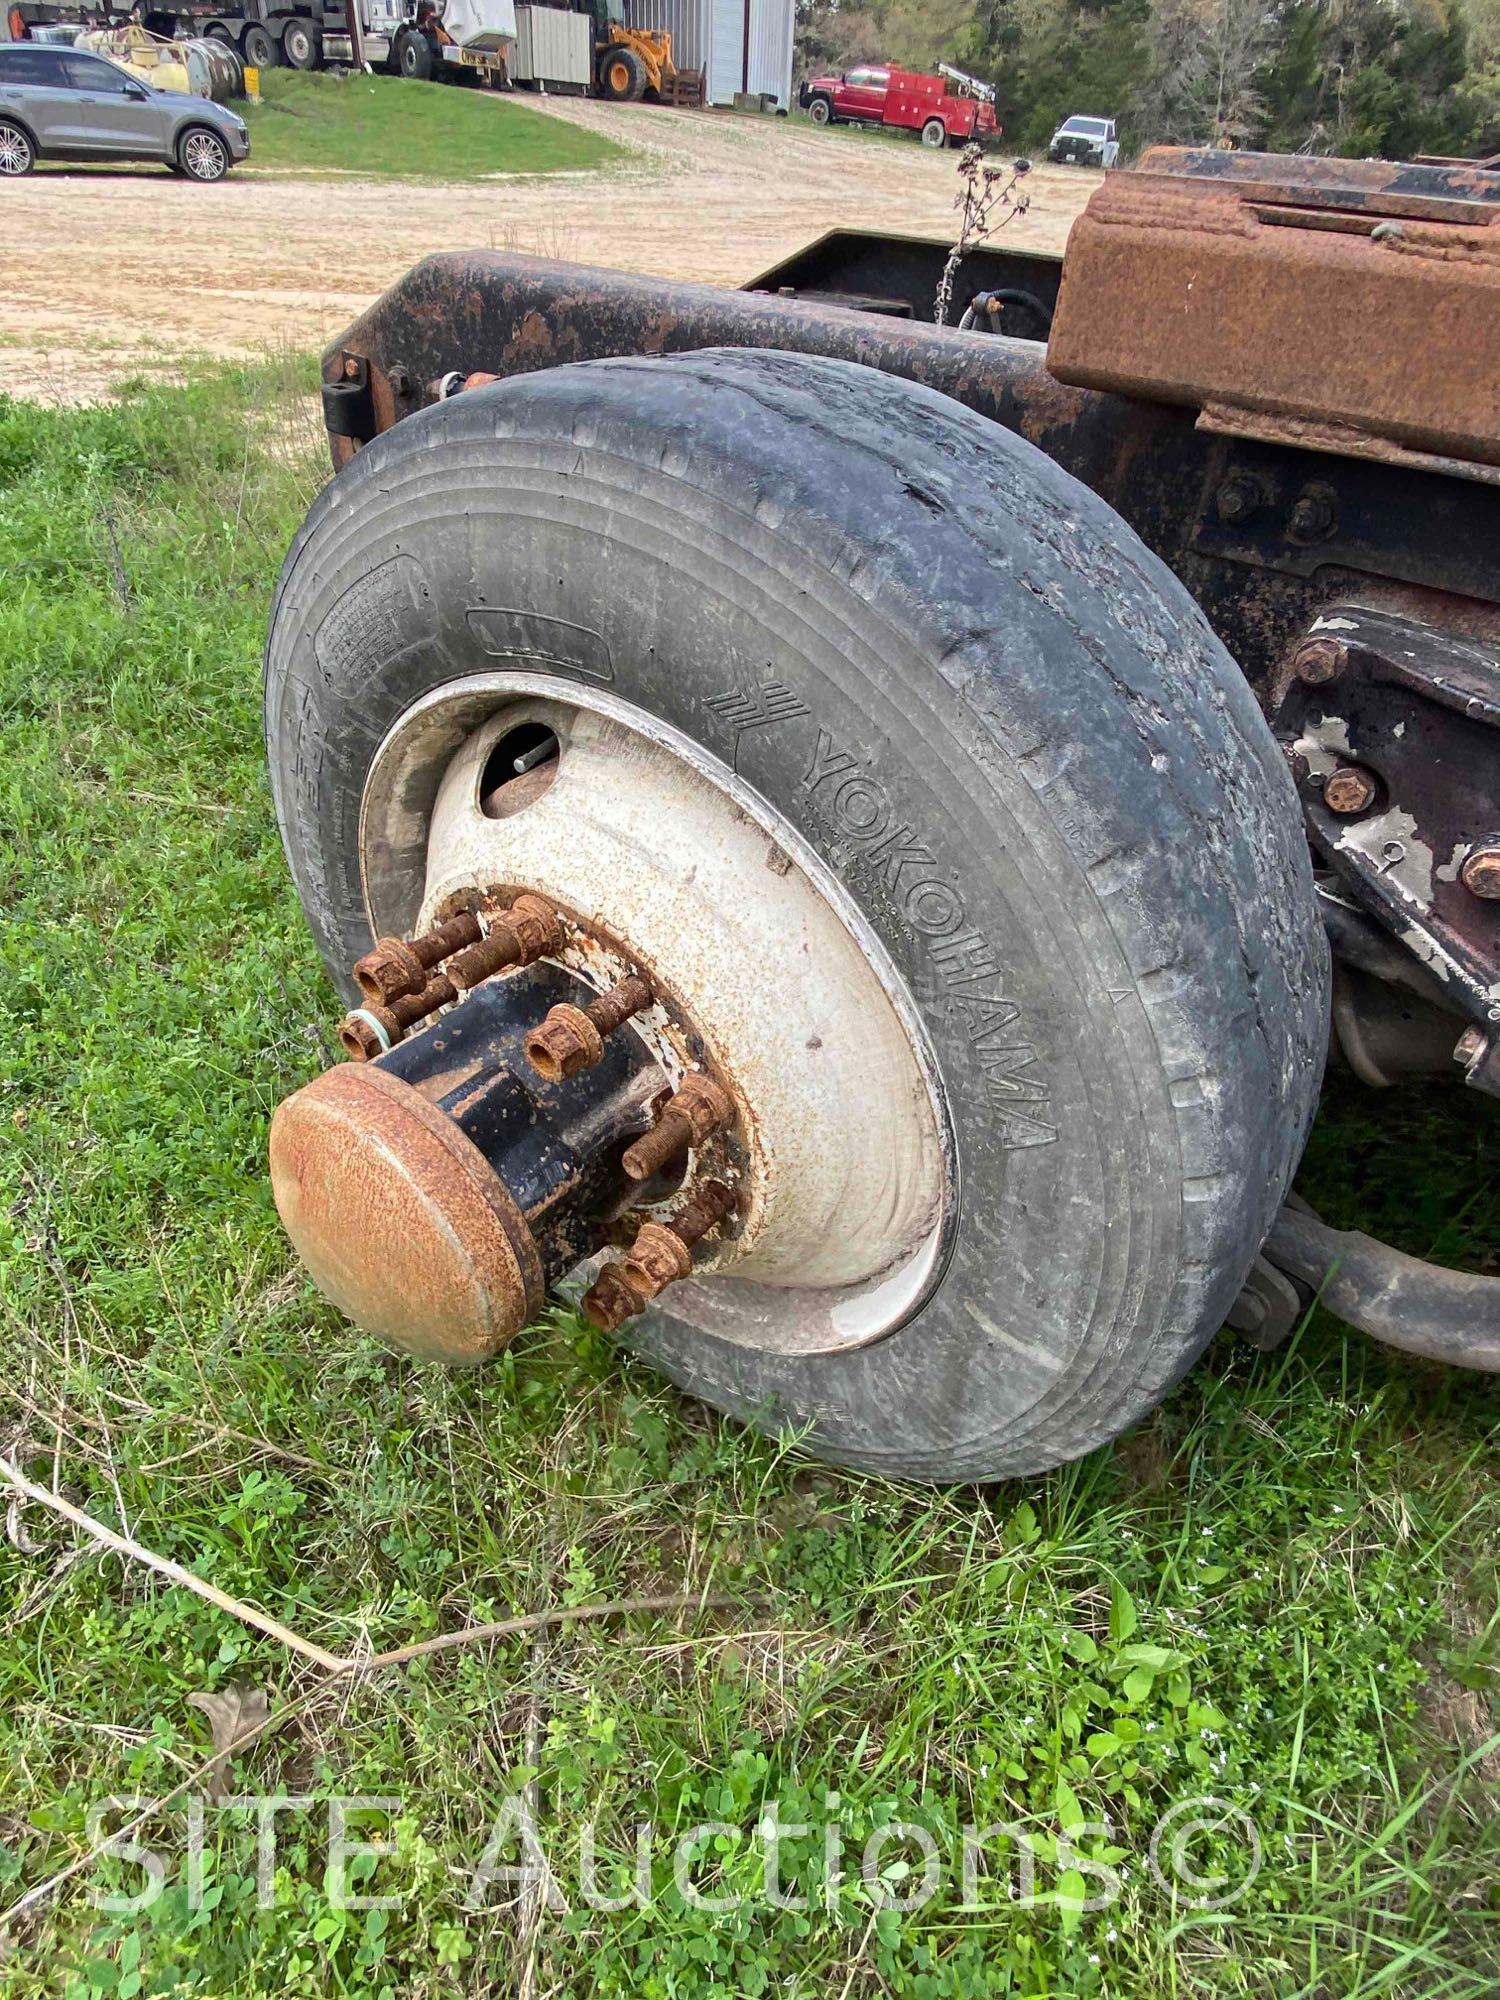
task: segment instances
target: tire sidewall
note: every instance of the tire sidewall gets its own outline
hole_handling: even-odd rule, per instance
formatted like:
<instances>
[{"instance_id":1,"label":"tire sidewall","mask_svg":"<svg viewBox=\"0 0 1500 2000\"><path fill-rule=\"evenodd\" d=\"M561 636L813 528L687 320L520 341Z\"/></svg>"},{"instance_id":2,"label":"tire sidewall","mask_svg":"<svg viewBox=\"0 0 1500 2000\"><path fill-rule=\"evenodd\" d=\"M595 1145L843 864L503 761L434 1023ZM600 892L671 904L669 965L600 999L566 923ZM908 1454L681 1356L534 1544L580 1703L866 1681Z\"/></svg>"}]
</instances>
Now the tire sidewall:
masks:
<instances>
[{"instance_id":1,"label":"tire sidewall","mask_svg":"<svg viewBox=\"0 0 1500 2000\"><path fill-rule=\"evenodd\" d=\"M485 670L534 670L599 687L679 730L735 771L809 842L878 934L922 1018L947 1091L963 1210L943 1279L914 1320L872 1347L835 1357L764 1357L655 1315L633 1340L683 1386L762 1424L817 1422L822 1455L922 1477L985 1476L1041 1469L1112 1435L1184 1372L1226 1309L1285 1189L1290 1147L1267 1103L1259 1130L1237 1129L1187 1163L1195 1112L1185 1090L1227 1060L1231 1025L1184 1011L1172 1038L1142 1004L1142 957L1172 950L1165 909L1124 941L1032 782L1015 771L1078 673L1077 647L1039 609L1046 581L1003 601L1031 681L1021 689L990 672L971 683L918 594L933 562L961 563L963 546L896 494L871 513L871 541L890 555L867 572L819 492L829 475L787 462L738 503L729 471L687 484L687 455L637 412L618 362L599 409L562 422L556 378L532 378L527 413L500 388L456 399L360 455L342 481L346 523L356 489L373 496L356 537L333 526L310 566L289 557L275 620L300 633L268 692L268 734L288 847L331 970L341 973L371 938L351 840L370 757L391 724L425 690ZM742 480L774 444L751 409L739 445L712 382L686 389L680 419L703 453L739 451ZM1108 798L1126 771L1115 731L1080 714L1075 783ZM556 621L548 659L495 654L491 610L535 603ZM1031 448L995 433L1027 479L1129 530ZM311 828L345 826L341 866L322 878L307 869ZM1224 1199L1190 1216L1182 1185L1209 1156ZM926 392L910 391L984 441L991 427ZM430 484L445 440L464 503ZM1179 889L1185 907L1208 889L1187 862ZM1178 585L1137 545L1139 557L1197 619ZM1259 1145L1275 1158L1229 1185ZM517 515L537 493L545 519L530 527ZM385 658L370 671L370 632L384 633ZM606 565L595 558L611 522L617 540ZM591 492L584 454L608 488Z\"/></svg>"},{"instance_id":2,"label":"tire sidewall","mask_svg":"<svg viewBox=\"0 0 1500 2000\"><path fill-rule=\"evenodd\" d=\"M312 25L295 16L285 27L282 37L282 53L287 66L307 71L315 66L318 51Z\"/></svg>"},{"instance_id":3,"label":"tire sidewall","mask_svg":"<svg viewBox=\"0 0 1500 2000\"><path fill-rule=\"evenodd\" d=\"M275 39L263 25L254 22L246 30L242 40L242 57L247 66L268 70L280 66L280 53Z\"/></svg>"}]
</instances>

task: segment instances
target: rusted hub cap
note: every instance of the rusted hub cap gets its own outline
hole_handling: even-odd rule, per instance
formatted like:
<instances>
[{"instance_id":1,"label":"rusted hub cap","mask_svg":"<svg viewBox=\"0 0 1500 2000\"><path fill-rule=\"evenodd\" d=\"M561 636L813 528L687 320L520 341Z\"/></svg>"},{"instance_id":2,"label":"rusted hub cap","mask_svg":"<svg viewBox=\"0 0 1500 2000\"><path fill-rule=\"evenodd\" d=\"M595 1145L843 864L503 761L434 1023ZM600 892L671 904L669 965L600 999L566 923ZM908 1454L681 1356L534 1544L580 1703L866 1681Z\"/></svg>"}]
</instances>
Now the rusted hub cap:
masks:
<instances>
[{"instance_id":1,"label":"rusted hub cap","mask_svg":"<svg viewBox=\"0 0 1500 2000\"><path fill-rule=\"evenodd\" d=\"M720 1132L734 1132L735 1226L713 1232L660 1307L674 1322L761 1350L825 1354L864 1345L907 1321L938 1276L954 1211L949 1119L924 1024L905 984L856 899L794 824L704 746L613 693L536 673L494 672L431 690L395 724L376 753L361 807L362 874L374 934L423 933L482 896L534 895L566 912L572 931L556 962L599 993L578 1015L593 1019L627 971L647 984L669 1026L631 1013L673 1088L650 1133L625 1148L620 1164L635 1183L681 1165L690 1177L730 1170L704 1153ZM548 1027L542 1021L526 1045L530 1069L547 1076ZM547 783L527 791L534 746L547 746ZM593 1057L596 1045L580 1032L578 1050Z\"/></svg>"},{"instance_id":2,"label":"rusted hub cap","mask_svg":"<svg viewBox=\"0 0 1500 2000\"><path fill-rule=\"evenodd\" d=\"M520 1210L486 1160L453 1123L409 1085L377 1068L349 1065L332 1069L285 1101L276 1112L270 1134L270 1164L276 1207L298 1253L320 1290L360 1328L419 1357L454 1364L478 1363L499 1351L538 1311L545 1296L540 1258Z\"/></svg>"}]
</instances>

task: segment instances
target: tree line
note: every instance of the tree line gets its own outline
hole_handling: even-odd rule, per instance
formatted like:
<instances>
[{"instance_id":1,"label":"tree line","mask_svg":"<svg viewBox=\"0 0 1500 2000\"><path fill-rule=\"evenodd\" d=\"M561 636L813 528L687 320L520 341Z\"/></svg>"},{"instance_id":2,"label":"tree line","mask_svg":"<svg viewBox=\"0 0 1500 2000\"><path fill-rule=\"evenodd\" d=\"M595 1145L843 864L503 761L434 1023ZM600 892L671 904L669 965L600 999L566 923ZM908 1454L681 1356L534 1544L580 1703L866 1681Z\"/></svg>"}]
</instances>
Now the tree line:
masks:
<instances>
[{"instance_id":1,"label":"tree line","mask_svg":"<svg viewBox=\"0 0 1500 2000\"><path fill-rule=\"evenodd\" d=\"M1500 153L1500 0L852 0L798 0L798 67L803 75L880 59L924 69L947 60L996 85L997 112L1009 141L1018 148L1038 149L1069 114L1114 115L1127 151L1155 141L1398 159L1427 154L1485 157Z\"/></svg>"}]
</instances>

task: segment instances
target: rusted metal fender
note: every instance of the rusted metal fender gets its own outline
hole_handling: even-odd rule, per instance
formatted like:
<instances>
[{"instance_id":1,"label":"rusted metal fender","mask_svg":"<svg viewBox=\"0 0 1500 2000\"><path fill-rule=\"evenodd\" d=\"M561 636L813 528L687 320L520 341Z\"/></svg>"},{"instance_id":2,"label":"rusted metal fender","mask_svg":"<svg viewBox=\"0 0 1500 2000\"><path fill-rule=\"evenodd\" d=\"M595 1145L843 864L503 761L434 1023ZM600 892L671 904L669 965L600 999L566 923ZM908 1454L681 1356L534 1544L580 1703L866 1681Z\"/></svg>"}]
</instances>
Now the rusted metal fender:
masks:
<instances>
[{"instance_id":1,"label":"rusted metal fender","mask_svg":"<svg viewBox=\"0 0 1500 2000\"><path fill-rule=\"evenodd\" d=\"M1500 1373L1500 1279L1452 1271L1406 1254L1363 1233L1335 1230L1307 1209L1288 1205L1282 1208L1263 1252L1271 1264L1316 1289L1323 1306L1380 1343L1419 1357L1480 1371Z\"/></svg>"}]
</instances>

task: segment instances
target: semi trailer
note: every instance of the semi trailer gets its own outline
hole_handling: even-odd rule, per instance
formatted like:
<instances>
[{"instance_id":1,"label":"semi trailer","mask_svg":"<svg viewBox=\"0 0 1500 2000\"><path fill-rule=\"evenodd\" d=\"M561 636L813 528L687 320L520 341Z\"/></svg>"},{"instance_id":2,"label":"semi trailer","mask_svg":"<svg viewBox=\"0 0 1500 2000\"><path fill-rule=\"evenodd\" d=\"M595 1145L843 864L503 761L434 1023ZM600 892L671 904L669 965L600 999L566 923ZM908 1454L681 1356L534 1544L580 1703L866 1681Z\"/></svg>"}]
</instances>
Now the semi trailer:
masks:
<instances>
[{"instance_id":1,"label":"semi trailer","mask_svg":"<svg viewBox=\"0 0 1500 2000\"><path fill-rule=\"evenodd\" d=\"M507 60L518 33L514 0L374 0L359 0L356 15L334 0L233 0L233 4L199 4L199 0L186 0L184 5L148 8L141 21L151 34L167 38L203 37L235 47L246 65L263 71L280 66L309 71L330 63L367 63L410 78L469 74L498 84L507 80ZM5 18L10 38L24 40L34 28L124 22L137 16L129 0L101 7L78 0L12 0Z\"/></svg>"},{"instance_id":2,"label":"semi trailer","mask_svg":"<svg viewBox=\"0 0 1500 2000\"><path fill-rule=\"evenodd\" d=\"M269 617L264 728L287 863L345 1015L343 1060L284 1101L270 1126L270 1179L289 1236L318 1286L354 1324L431 1363L481 1363L559 1297L705 1401L833 1460L929 1480L1028 1474L1091 1450L1153 1407L1227 1321L1263 1346L1285 1339L1315 1295L1352 1326L1416 1356L1500 1368L1500 1279L1438 1268L1311 1214L1291 1188L1330 1056L1368 1085L1500 1091L1500 178L1478 169L1158 149L1098 188L1060 258L987 246L961 271L953 302L968 329L933 323L945 247L839 231L738 293L485 251L428 256L328 347L322 393L335 475L290 547Z\"/></svg>"}]
</instances>

